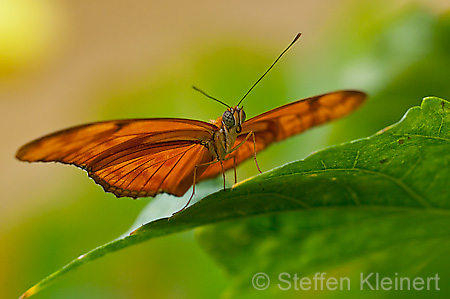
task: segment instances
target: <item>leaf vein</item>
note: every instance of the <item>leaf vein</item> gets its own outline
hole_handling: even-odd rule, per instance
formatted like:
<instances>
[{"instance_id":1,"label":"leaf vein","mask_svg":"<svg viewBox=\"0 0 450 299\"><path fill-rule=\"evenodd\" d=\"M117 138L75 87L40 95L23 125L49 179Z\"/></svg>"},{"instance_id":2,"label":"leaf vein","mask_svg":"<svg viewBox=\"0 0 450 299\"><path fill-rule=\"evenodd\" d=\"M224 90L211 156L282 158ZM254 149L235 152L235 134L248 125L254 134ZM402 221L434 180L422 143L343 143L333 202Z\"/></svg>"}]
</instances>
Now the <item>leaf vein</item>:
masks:
<instances>
[{"instance_id":1,"label":"leaf vein","mask_svg":"<svg viewBox=\"0 0 450 299\"><path fill-rule=\"evenodd\" d=\"M415 201L425 208L430 208L431 206L429 202L424 198L399 179L384 173L358 168L334 168L332 169L307 171L294 174L295 175L304 175L322 173L332 171L355 171L360 172L367 173L380 176L385 178L391 181L397 185L413 198ZM266 178L266 180L274 179L274 177L269 177L271 178ZM281 176L290 176L290 174L279 175Z\"/></svg>"}]
</instances>

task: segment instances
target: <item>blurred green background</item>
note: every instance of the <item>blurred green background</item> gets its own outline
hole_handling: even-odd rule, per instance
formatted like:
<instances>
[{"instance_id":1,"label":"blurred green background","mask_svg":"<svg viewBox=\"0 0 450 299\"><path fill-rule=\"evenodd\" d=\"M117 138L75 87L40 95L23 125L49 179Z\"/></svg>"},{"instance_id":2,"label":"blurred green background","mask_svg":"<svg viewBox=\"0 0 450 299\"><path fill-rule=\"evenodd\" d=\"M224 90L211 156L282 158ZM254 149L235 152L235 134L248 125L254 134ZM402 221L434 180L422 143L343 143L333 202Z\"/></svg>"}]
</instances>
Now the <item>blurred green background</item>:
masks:
<instances>
[{"instance_id":1,"label":"blurred green background","mask_svg":"<svg viewBox=\"0 0 450 299\"><path fill-rule=\"evenodd\" d=\"M304 35L244 102L246 113L250 117L294 100L339 89L360 89L370 94L369 103L346 119L312 130L272 147L257 156L263 172L301 158L326 146L370 135L399 120L409 107L420 104L423 97L433 95L450 100L450 1L428 1L226 1L63 1L45 0L36 2L0 0L0 89L2 145L0 149L1 168L0 249L0 298L16 298L29 287L81 254L118 237L127 231L150 200L117 199L92 182L83 172L73 167L49 164L25 164L14 159L15 151L24 143L53 131L82 123L111 119L145 117L178 117L204 120L215 119L223 113L223 107L192 90L194 84L231 105L235 104L299 31ZM219 296L229 283L227 277L196 243L193 231L150 241L105 257L70 274L34 298L213 298ZM156 207L151 217L161 216L182 206L184 201L165 196L152 204ZM254 163L250 160L238 168L238 180L257 174ZM205 190L221 184L219 180L198 185ZM314 297L339 296L323 292Z\"/></svg>"}]
</instances>

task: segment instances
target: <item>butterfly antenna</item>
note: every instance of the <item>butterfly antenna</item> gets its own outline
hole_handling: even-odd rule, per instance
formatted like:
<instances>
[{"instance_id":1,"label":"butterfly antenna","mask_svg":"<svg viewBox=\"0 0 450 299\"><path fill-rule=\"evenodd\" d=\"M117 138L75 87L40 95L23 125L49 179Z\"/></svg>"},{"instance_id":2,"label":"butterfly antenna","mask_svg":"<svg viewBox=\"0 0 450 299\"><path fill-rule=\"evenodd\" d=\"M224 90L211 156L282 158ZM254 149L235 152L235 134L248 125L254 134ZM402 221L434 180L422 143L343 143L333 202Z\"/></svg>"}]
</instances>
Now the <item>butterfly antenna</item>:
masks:
<instances>
[{"instance_id":1,"label":"butterfly antenna","mask_svg":"<svg viewBox=\"0 0 450 299\"><path fill-rule=\"evenodd\" d=\"M194 86L192 86L193 89L201 93L207 97L218 102L231 109L231 107L223 102L207 94L203 91Z\"/></svg>"},{"instance_id":2,"label":"butterfly antenna","mask_svg":"<svg viewBox=\"0 0 450 299\"><path fill-rule=\"evenodd\" d=\"M296 37L294 39L289 45L278 57L274 62L266 71L252 86L242 98L237 105L238 107L241 103L251 91L265 76L273 67L288 49L300 38L301 34L302 33L298 33Z\"/></svg>"}]
</instances>

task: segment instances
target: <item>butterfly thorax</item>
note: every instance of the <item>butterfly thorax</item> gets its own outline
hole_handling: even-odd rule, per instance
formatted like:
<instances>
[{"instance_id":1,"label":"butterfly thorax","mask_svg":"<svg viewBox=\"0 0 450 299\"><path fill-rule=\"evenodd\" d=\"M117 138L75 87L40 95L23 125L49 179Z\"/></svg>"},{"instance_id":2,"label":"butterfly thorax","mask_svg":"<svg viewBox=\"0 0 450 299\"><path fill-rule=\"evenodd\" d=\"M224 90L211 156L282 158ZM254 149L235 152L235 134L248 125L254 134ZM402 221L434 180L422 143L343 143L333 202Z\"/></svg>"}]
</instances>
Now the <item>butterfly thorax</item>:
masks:
<instances>
[{"instance_id":1,"label":"butterfly thorax","mask_svg":"<svg viewBox=\"0 0 450 299\"><path fill-rule=\"evenodd\" d=\"M215 123L219 128L218 130L214 131L212 140L208 141L208 148L215 160L224 160L227 155L232 152L233 147L238 135L242 130L242 124L245 120L245 113L239 106L234 108L230 108L224 112L222 116L217 119Z\"/></svg>"}]
</instances>

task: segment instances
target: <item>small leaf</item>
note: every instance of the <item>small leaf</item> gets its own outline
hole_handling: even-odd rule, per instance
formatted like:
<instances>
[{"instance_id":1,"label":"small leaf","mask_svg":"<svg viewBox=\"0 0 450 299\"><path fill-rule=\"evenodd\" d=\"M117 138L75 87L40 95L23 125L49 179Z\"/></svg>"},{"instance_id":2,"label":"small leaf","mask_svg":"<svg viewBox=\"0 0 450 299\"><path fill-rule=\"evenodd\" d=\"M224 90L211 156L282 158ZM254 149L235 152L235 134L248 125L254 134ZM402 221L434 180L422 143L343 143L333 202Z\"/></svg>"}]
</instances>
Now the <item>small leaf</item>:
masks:
<instances>
[{"instance_id":1,"label":"small leaf","mask_svg":"<svg viewBox=\"0 0 450 299\"><path fill-rule=\"evenodd\" d=\"M240 288L251 287L251 277L255 272L266 271L271 274L281 271L292 270L292 264L300 272L307 274L326 265L336 267L343 263L349 264L370 255L372 261L394 261L406 253L408 262L413 257L420 258L439 244L436 255L449 249L450 167L449 147L450 143L450 102L429 96L422 103L422 107L412 107L400 122L370 137L320 151L301 161L291 163L240 183L230 189L212 194L180 213L170 218L164 218L145 224L130 235L97 248L81 256L40 282L22 296L28 297L69 271L104 255L153 238L210 224L225 223L202 230L201 241L234 278L234 285ZM228 221L245 218L246 224L241 222L235 225ZM406 263L398 272L410 266ZM276 262L284 253L286 258Z\"/></svg>"}]
</instances>

